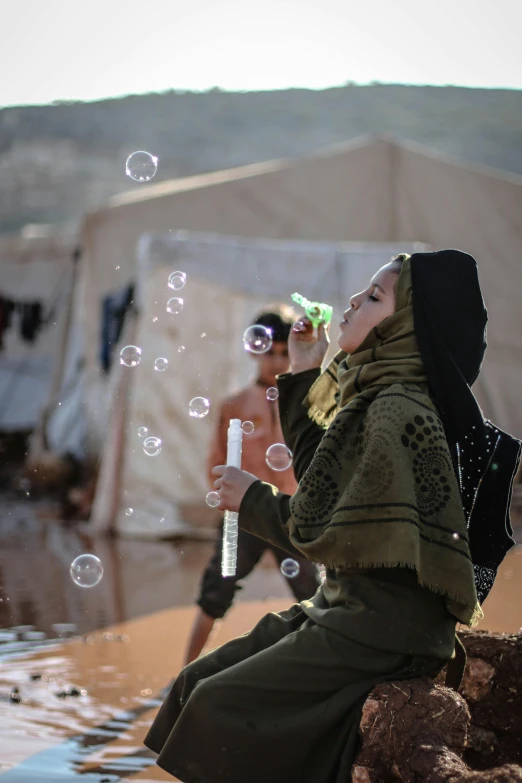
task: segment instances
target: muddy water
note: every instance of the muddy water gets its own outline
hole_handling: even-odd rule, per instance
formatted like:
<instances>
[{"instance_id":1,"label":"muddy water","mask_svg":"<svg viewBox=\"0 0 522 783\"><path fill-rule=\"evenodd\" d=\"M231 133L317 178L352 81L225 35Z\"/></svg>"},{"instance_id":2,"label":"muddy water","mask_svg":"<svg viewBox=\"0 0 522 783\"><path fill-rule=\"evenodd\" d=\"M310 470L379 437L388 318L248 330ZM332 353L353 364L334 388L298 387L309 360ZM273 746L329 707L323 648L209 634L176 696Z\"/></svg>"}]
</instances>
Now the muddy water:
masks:
<instances>
[{"instance_id":1,"label":"muddy water","mask_svg":"<svg viewBox=\"0 0 522 783\"><path fill-rule=\"evenodd\" d=\"M0 650L5 652L44 644L50 640L86 633L164 608L193 605L202 571L213 549L211 542L154 542L91 537L85 531L89 528L78 526L68 529L55 522L48 508L0 500ZM285 582L273 568L268 554L238 596L238 601L290 595ZM78 555L87 552L97 555L103 563L104 573L100 584L90 589L82 589L72 582L69 571L70 564Z\"/></svg>"},{"instance_id":2,"label":"muddy water","mask_svg":"<svg viewBox=\"0 0 522 783\"><path fill-rule=\"evenodd\" d=\"M141 743L163 690L181 667L184 650L194 615L194 604L202 571L213 550L212 542L140 542L91 537L81 525L68 529L57 523L51 509L0 498L0 777L1 783L84 780L167 780ZM237 606L215 637L216 645L249 629L265 611L289 605L292 599L286 584L267 554L238 595ZM82 589L73 583L68 570L72 561L79 553L95 553L105 566L102 581L93 589ZM151 617L150 627L141 625L139 618ZM261 600L253 611L251 601ZM79 695L68 695L75 686ZM248 615L242 614L241 607L248 608Z\"/></svg>"},{"instance_id":3,"label":"muddy water","mask_svg":"<svg viewBox=\"0 0 522 783\"><path fill-rule=\"evenodd\" d=\"M68 530L47 518L37 506L4 501L0 511L0 783L64 783L68 781L171 780L154 766L152 756L142 747L143 736L166 687L181 666L184 647L194 614L193 606L200 575L212 549L212 543L164 543L94 539L78 529ZM291 601L286 585L268 558L248 581L237 606L222 625L212 643L218 644L250 628L265 611L281 609ZM522 627L522 546L516 547L504 561L493 590L484 607L485 617L482 627L497 631L515 631ZM104 564L103 580L88 591L75 586L69 575L69 565L79 553L94 552Z\"/></svg>"}]
</instances>

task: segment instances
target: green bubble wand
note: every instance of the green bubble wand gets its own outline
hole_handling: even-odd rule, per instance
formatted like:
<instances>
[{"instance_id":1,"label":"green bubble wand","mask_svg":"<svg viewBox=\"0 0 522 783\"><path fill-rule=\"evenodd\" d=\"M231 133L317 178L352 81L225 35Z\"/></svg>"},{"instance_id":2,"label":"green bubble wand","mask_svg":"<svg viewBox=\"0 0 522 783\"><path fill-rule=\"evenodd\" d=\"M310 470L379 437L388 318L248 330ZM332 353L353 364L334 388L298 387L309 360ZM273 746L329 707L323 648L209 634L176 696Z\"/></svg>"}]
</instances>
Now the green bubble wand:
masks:
<instances>
[{"instance_id":1,"label":"green bubble wand","mask_svg":"<svg viewBox=\"0 0 522 783\"><path fill-rule=\"evenodd\" d=\"M324 303L312 302L298 293L295 293L291 295L292 301L300 305L305 311L306 316L314 328L317 328L321 322L326 326L331 322L333 311L333 306Z\"/></svg>"}]
</instances>

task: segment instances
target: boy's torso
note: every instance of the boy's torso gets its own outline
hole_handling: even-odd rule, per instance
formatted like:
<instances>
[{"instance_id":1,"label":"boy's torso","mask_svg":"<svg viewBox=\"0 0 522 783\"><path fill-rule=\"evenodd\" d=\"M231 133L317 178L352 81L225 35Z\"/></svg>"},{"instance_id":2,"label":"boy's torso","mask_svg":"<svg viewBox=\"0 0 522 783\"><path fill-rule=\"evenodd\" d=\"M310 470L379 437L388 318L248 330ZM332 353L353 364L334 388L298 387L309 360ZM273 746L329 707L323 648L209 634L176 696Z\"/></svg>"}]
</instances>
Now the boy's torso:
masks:
<instances>
[{"instance_id":1,"label":"boy's torso","mask_svg":"<svg viewBox=\"0 0 522 783\"><path fill-rule=\"evenodd\" d=\"M284 443L279 417L277 401L269 401L266 396L267 387L259 383L252 383L227 400L226 409L231 418L240 418L242 422L251 421L254 425L254 432L243 437L242 469L255 475L260 479L276 486L283 492L293 495L297 486L292 468L282 471L275 471L268 467L265 457L268 448L275 443Z\"/></svg>"}]
</instances>

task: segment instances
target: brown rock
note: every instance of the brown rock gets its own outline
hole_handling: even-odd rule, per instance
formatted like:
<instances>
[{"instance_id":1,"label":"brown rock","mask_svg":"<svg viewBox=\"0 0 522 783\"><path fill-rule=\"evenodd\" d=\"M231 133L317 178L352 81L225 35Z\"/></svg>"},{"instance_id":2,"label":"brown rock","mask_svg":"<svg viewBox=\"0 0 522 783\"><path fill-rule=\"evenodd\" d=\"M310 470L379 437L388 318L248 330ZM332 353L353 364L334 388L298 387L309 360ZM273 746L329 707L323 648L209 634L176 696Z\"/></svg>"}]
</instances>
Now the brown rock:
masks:
<instances>
[{"instance_id":1,"label":"brown rock","mask_svg":"<svg viewBox=\"0 0 522 783\"><path fill-rule=\"evenodd\" d=\"M481 701L490 692L496 671L494 667L481 658L475 658L469 657L461 686L459 690L468 701L476 702Z\"/></svg>"},{"instance_id":2,"label":"brown rock","mask_svg":"<svg viewBox=\"0 0 522 783\"><path fill-rule=\"evenodd\" d=\"M490 697L496 685L502 655L497 648L506 642L501 637L491 643L491 637L488 642L496 652L489 663L483 654L469 657L461 694L425 678L379 684L370 694L363 708L360 726L362 745L352 771L352 783L420 783L481 783L486 780L490 783L522 783L522 767L509 762L518 759L510 738L507 747L511 748L511 758L506 758L494 729L472 723L471 705L483 705ZM466 752L487 768L500 759L509 763L493 768L471 769L463 758ZM506 725L517 725L515 721L504 717ZM500 671L500 681L505 682L505 672ZM483 653L484 641L482 637L480 645ZM510 636L509 647L510 652L513 640ZM470 699L470 705L466 702L465 695Z\"/></svg>"}]
</instances>

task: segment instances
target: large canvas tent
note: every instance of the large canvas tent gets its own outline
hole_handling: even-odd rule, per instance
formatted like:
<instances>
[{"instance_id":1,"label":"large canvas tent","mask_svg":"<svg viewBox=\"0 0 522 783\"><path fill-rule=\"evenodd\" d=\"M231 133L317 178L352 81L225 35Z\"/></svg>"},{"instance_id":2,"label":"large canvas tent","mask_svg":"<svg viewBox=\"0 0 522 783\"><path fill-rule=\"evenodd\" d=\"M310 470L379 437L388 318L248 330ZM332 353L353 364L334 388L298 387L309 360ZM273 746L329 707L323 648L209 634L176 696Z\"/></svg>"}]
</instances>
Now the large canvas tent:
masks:
<instances>
[{"instance_id":1,"label":"large canvas tent","mask_svg":"<svg viewBox=\"0 0 522 783\"><path fill-rule=\"evenodd\" d=\"M2 349L0 353L0 432L30 431L39 425L43 413L47 408L45 435L51 449L59 453L71 452L83 457L82 406L78 391L80 350L78 327L72 324L75 240L69 235L34 226L28 227L19 235L5 236L0 239L0 292L4 317L0 317ZM28 321L24 328L24 317L31 314L31 308L36 308L34 323Z\"/></svg>"},{"instance_id":2,"label":"large canvas tent","mask_svg":"<svg viewBox=\"0 0 522 783\"><path fill-rule=\"evenodd\" d=\"M522 416L518 402L518 387L522 379L521 312L517 301L522 280L522 177L470 165L394 139L368 137L300 159L270 162L137 188L110 200L106 207L87 216L82 229L84 256L80 311L87 349L87 399L94 449L110 448L106 439L108 387L117 385L116 379L103 379L98 366L101 297L138 278L137 248L144 233L187 231L272 240L327 243L330 247L341 242L385 243L396 248L402 243L421 243L432 248L457 247L474 255L479 263L481 280L490 318L488 355L476 391L485 413L501 427L522 435ZM213 297L220 280L208 283L201 307ZM141 319L151 316L145 307Z\"/></svg>"}]
</instances>

